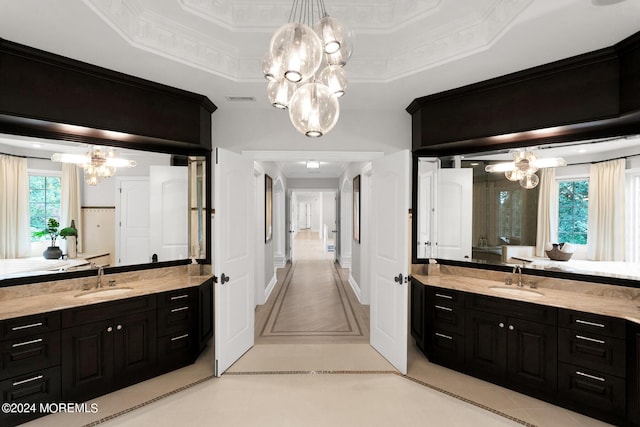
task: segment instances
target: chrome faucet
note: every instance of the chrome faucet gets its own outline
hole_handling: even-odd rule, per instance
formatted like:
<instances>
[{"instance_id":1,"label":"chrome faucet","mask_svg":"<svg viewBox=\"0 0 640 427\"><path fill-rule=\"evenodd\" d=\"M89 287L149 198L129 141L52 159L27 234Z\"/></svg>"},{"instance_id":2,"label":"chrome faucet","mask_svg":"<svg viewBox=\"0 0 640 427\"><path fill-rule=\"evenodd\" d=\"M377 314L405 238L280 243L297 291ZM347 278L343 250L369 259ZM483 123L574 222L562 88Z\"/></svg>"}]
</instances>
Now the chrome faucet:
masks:
<instances>
[{"instance_id":1,"label":"chrome faucet","mask_svg":"<svg viewBox=\"0 0 640 427\"><path fill-rule=\"evenodd\" d=\"M97 283L96 288L102 288L102 278L104 274L104 266L100 266L94 263L91 263L91 267L93 268L97 268L98 270L97 279Z\"/></svg>"},{"instance_id":2,"label":"chrome faucet","mask_svg":"<svg viewBox=\"0 0 640 427\"><path fill-rule=\"evenodd\" d=\"M518 274L517 286L519 287L523 287L522 274L520 265L516 265L513 269L512 275Z\"/></svg>"}]
</instances>

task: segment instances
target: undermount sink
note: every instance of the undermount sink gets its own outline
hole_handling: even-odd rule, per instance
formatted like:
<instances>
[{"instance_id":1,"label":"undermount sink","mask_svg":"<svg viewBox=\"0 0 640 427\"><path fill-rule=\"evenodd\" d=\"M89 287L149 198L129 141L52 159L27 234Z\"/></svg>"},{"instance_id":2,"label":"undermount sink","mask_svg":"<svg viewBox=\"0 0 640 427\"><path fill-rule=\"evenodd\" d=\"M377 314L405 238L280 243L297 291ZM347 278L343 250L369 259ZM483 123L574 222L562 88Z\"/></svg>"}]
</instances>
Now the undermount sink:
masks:
<instances>
[{"instance_id":1,"label":"undermount sink","mask_svg":"<svg viewBox=\"0 0 640 427\"><path fill-rule=\"evenodd\" d=\"M530 289L514 287L498 286L490 286L489 289L498 292L511 295L518 296L541 297L545 295L538 291Z\"/></svg>"},{"instance_id":2,"label":"undermount sink","mask_svg":"<svg viewBox=\"0 0 640 427\"><path fill-rule=\"evenodd\" d=\"M74 296L76 298L98 298L109 297L124 294L129 292L134 289L127 287L122 288L111 288L95 290L88 292L81 293Z\"/></svg>"}]
</instances>

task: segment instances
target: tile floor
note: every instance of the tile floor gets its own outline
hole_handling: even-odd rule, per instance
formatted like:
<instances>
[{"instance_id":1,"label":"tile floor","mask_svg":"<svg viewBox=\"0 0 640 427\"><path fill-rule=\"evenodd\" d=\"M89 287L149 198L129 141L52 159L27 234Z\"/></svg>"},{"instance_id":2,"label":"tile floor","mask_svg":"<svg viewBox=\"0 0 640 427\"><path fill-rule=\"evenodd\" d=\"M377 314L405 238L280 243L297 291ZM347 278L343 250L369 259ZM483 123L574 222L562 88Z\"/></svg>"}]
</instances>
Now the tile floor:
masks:
<instances>
[{"instance_id":1,"label":"tile floor","mask_svg":"<svg viewBox=\"0 0 640 427\"><path fill-rule=\"evenodd\" d=\"M497 426L522 425L576 427L595 427L607 424L451 370L430 363L409 339L408 377L403 377L368 344L360 342L309 342L293 337L293 341L276 343L258 342L220 378L213 378L213 356L210 345L195 364L93 400L100 410L95 414L55 414L27 423L32 426L62 426L66 427L94 425L104 422L108 425L133 426L215 425L220 426L425 426ZM354 311L366 312L364 307L354 307Z\"/></svg>"}]
</instances>

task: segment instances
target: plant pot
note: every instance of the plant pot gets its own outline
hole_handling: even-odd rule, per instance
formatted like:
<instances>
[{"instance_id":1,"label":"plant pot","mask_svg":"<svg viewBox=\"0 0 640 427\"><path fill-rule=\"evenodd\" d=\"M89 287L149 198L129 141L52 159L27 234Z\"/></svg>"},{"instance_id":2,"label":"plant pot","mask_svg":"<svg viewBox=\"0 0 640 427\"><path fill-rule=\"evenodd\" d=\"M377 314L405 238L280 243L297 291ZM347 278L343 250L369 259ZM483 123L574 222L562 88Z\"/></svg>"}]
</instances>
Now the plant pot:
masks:
<instances>
[{"instance_id":1,"label":"plant pot","mask_svg":"<svg viewBox=\"0 0 640 427\"><path fill-rule=\"evenodd\" d=\"M63 254L62 250L57 246L49 246L43 253L43 257L46 259L59 259Z\"/></svg>"},{"instance_id":2,"label":"plant pot","mask_svg":"<svg viewBox=\"0 0 640 427\"><path fill-rule=\"evenodd\" d=\"M573 253L562 252L561 249L564 243L558 244L553 243L552 246L552 250L547 250L545 251L547 255L551 260L560 261L568 261L572 257Z\"/></svg>"}]
</instances>

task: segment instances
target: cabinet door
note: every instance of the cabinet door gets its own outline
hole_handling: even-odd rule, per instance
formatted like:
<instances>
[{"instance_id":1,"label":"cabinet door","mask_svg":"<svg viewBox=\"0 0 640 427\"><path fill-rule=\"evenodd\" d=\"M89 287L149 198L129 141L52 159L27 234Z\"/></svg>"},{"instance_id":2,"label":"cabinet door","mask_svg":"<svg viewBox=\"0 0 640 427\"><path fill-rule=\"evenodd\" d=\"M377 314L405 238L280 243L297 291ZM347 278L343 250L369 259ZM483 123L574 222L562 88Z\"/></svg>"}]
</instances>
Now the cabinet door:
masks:
<instances>
[{"instance_id":1,"label":"cabinet door","mask_svg":"<svg viewBox=\"0 0 640 427\"><path fill-rule=\"evenodd\" d=\"M62 387L63 399L70 401L77 399L86 400L105 393L111 390L111 384L113 377L113 362L114 328L111 320L107 320L70 328L62 331Z\"/></svg>"},{"instance_id":2,"label":"cabinet door","mask_svg":"<svg viewBox=\"0 0 640 427\"><path fill-rule=\"evenodd\" d=\"M113 334L114 340L114 362L116 383L120 386L137 382L153 375L157 358L156 311L133 314L117 318L113 320L114 328Z\"/></svg>"},{"instance_id":3,"label":"cabinet door","mask_svg":"<svg viewBox=\"0 0 640 427\"><path fill-rule=\"evenodd\" d=\"M523 388L527 391L532 393L553 394L557 389L557 328L539 323L509 318L507 328L507 337L508 360L507 364L508 382L515 388L519 389Z\"/></svg>"},{"instance_id":4,"label":"cabinet door","mask_svg":"<svg viewBox=\"0 0 640 427\"><path fill-rule=\"evenodd\" d=\"M199 332L198 330L199 346L198 353L202 351L206 346L208 341L213 335L213 320L214 316L213 309L213 278L199 287L199 313L198 317L199 321Z\"/></svg>"},{"instance_id":5,"label":"cabinet door","mask_svg":"<svg viewBox=\"0 0 640 427\"><path fill-rule=\"evenodd\" d=\"M506 319L504 316L472 310L467 310L466 317L465 352L465 363L468 370L475 375L482 378L495 379L504 379L506 372L507 357L506 334Z\"/></svg>"},{"instance_id":6,"label":"cabinet door","mask_svg":"<svg viewBox=\"0 0 640 427\"><path fill-rule=\"evenodd\" d=\"M411 335L415 340L417 347L426 353L425 342L425 291L426 287L423 285L412 279L411 282L411 308L410 312L411 324Z\"/></svg>"}]
</instances>

